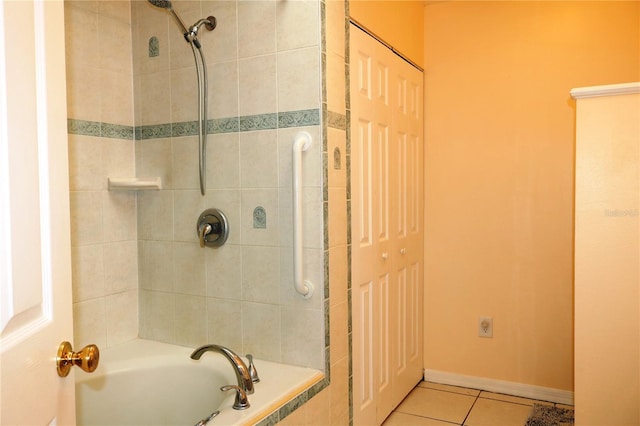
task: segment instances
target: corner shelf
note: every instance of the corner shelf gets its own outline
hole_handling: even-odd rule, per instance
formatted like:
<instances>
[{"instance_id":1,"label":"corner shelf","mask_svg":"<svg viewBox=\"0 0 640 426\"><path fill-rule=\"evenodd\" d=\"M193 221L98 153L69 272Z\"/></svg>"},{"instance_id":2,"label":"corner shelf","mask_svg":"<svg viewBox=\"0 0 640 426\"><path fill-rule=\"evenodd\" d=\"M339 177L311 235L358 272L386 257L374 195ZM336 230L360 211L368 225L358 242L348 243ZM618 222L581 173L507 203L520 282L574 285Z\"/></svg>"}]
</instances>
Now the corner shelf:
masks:
<instances>
[{"instance_id":1,"label":"corner shelf","mask_svg":"<svg viewBox=\"0 0 640 426\"><path fill-rule=\"evenodd\" d=\"M108 178L108 191L123 191L146 190L158 190L162 189L161 177L152 177L138 178L133 177L129 178Z\"/></svg>"}]
</instances>

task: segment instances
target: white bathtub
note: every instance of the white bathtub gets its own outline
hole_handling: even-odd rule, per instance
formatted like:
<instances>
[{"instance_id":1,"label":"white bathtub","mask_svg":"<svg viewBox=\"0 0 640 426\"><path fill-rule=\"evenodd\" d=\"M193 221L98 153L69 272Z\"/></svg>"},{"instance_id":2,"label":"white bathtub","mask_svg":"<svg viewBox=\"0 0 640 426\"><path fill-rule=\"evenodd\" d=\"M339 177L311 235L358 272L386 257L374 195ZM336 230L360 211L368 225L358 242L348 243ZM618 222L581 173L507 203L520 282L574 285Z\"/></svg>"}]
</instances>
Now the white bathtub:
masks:
<instances>
[{"instance_id":1,"label":"white bathtub","mask_svg":"<svg viewBox=\"0 0 640 426\"><path fill-rule=\"evenodd\" d=\"M143 340L135 340L101 351L99 368L92 375L76 371L76 409L78 425L107 425L112 426L137 425L194 425L218 409L221 413L209 422L207 426L226 425L250 425L255 424L324 377L321 371L258 360L254 360L262 382L255 383L255 393L248 396L251 407L245 410L233 410L234 392L221 392L220 386L237 383L234 371L226 358L216 353L205 353L199 361L191 360L189 356L195 348L190 348Z\"/></svg>"}]
</instances>

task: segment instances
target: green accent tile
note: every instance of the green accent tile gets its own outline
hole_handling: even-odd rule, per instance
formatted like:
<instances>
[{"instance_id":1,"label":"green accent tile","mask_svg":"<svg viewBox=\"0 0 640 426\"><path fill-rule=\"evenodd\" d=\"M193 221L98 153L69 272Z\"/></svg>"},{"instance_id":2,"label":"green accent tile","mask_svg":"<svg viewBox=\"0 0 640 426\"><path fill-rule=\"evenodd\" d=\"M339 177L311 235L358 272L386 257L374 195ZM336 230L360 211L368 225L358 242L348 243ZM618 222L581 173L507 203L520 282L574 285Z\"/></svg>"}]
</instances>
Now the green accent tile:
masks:
<instances>
[{"instance_id":1,"label":"green accent tile","mask_svg":"<svg viewBox=\"0 0 640 426\"><path fill-rule=\"evenodd\" d=\"M351 312L352 304L352 294L351 289L348 289L347 292L349 316L348 325L348 334L351 334L352 330Z\"/></svg>"},{"instance_id":2,"label":"green accent tile","mask_svg":"<svg viewBox=\"0 0 640 426\"><path fill-rule=\"evenodd\" d=\"M342 153L339 147L335 147L334 149L333 156L333 166L334 170L341 170L342 168Z\"/></svg>"},{"instance_id":3,"label":"green accent tile","mask_svg":"<svg viewBox=\"0 0 640 426\"><path fill-rule=\"evenodd\" d=\"M121 139L132 140L134 137L134 128L131 126L119 125L115 124L101 123L101 136L108 138Z\"/></svg>"},{"instance_id":4,"label":"green accent tile","mask_svg":"<svg viewBox=\"0 0 640 426\"><path fill-rule=\"evenodd\" d=\"M226 133L231 133L238 132L240 128L239 119L238 117L231 117L233 118L228 118L212 119L208 121L207 131L209 134Z\"/></svg>"},{"instance_id":5,"label":"green accent tile","mask_svg":"<svg viewBox=\"0 0 640 426\"><path fill-rule=\"evenodd\" d=\"M239 118L240 131L251 131L260 130L277 129L278 119L278 113L270 113L268 114L257 115L251 116L244 116Z\"/></svg>"},{"instance_id":6,"label":"green accent tile","mask_svg":"<svg viewBox=\"0 0 640 426\"><path fill-rule=\"evenodd\" d=\"M325 376L325 378L324 379L317 383L307 390L308 400L312 398L325 388L327 387L328 383Z\"/></svg>"},{"instance_id":7,"label":"green accent tile","mask_svg":"<svg viewBox=\"0 0 640 426\"><path fill-rule=\"evenodd\" d=\"M320 115L318 109L310 109L308 110L303 110L284 112L278 113L277 119L279 128L301 127L305 126L320 125Z\"/></svg>"},{"instance_id":8,"label":"green accent tile","mask_svg":"<svg viewBox=\"0 0 640 426\"><path fill-rule=\"evenodd\" d=\"M67 119L67 130L69 134L119 139L132 140L134 136L134 128L130 126L82 120L72 119Z\"/></svg>"},{"instance_id":9,"label":"green accent tile","mask_svg":"<svg viewBox=\"0 0 640 426\"><path fill-rule=\"evenodd\" d=\"M350 164L351 160L351 156L348 155L346 159L347 163L347 169L346 174L347 172L346 191L346 195L348 200L352 200L351 193L351 181L348 176L351 171Z\"/></svg>"},{"instance_id":10,"label":"green accent tile","mask_svg":"<svg viewBox=\"0 0 640 426\"><path fill-rule=\"evenodd\" d=\"M328 163L328 154L325 152L323 152L323 172L322 176L323 188L323 201L328 201L328 168L327 169Z\"/></svg>"},{"instance_id":11,"label":"green accent tile","mask_svg":"<svg viewBox=\"0 0 640 426\"><path fill-rule=\"evenodd\" d=\"M188 121L184 122L172 123L171 128L171 137L197 136L199 133L199 128L198 121Z\"/></svg>"},{"instance_id":12,"label":"green accent tile","mask_svg":"<svg viewBox=\"0 0 640 426\"><path fill-rule=\"evenodd\" d=\"M67 121L67 130L69 134L71 134L100 137L101 133L101 123L97 122L83 120L69 119Z\"/></svg>"},{"instance_id":13,"label":"green accent tile","mask_svg":"<svg viewBox=\"0 0 640 426\"><path fill-rule=\"evenodd\" d=\"M140 132L140 140L152 139L165 138L171 137L171 124L169 123L167 124L160 124L156 125L140 126L137 128Z\"/></svg>"},{"instance_id":14,"label":"green accent tile","mask_svg":"<svg viewBox=\"0 0 640 426\"><path fill-rule=\"evenodd\" d=\"M353 375L353 371L352 354L351 348L352 338L352 334L348 333L349 350L348 353L349 360L348 365L348 377L351 379Z\"/></svg>"},{"instance_id":15,"label":"green accent tile","mask_svg":"<svg viewBox=\"0 0 640 426\"><path fill-rule=\"evenodd\" d=\"M160 52L159 41L157 37L156 36L152 36L149 40L148 45L149 57L155 57L159 56Z\"/></svg>"},{"instance_id":16,"label":"green accent tile","mask_svg":"<svg viewBox=\"0 0 640 426\"><path fill-rule=\"evenodd\" d=\"M256 426L272 426L278 423L279 419L278 412L275 412L258 422Z\"/></svg>"},{"instance_id":17,"label":"green accent tile","mask_svg":"<svg viewBox=\"0 0 640 426\"><path fill-rule=\"evenodd\" d=\"M306 392L304 392L297 396L292 400L278 410L279 419L282 420L292 413L307 402L308 396Z\"/></svg>"},{"instance_id":18,"label":"green accent tile","mask_svg":"<svg viewBox=\"0 0 640 426\"><path fill-rule=\"evenodd\" d=\"M329 214L328 209L328 201L324 201L323 204L323 222L324 224L328 224L328 218ZM324 247L327 248L331 246L329 244L330 242L328 238L328 232L324 232Z\"/></svg>"},{"instance_id":19,"label":"green accent tile","mask_svg":"<svg viewBox=\"0 0 640 426\"><path fill-rule=\"evenodd\" d=\"M67 123L67 132L73 134L112 138L141 140L198 135L198 121L191 121L138 126L136 127L68 118ZM276 113L272 113L249 116L214 119L207 120L207 133L211 134L261 130L294 127L300 127L320 124L319 109L311 109Z\"/></svg>"},{"instance_id":20,"label":"green accent tile","mask_svg":"<svg viewBox=\"0 0 640 426\"><path fill-rule=\"evenodd\" d=\"M328 127L328 108L327 103L323 103L322 106L322 125L323 129L327 129ZM328 131L324 131L322 137L322 141L323 145L322 149L323 153L328 151Z\"/></svg>"},{"instance_id":21,"label":"green accent tile","mask_svg":"<svg viewBox=\"0 0 640 426\"><path fill-rule=\"evenodd\" d=\"M260 229L266 229L267 227L267 218L266 211L263 206L258 206L254 209L253 214L253 228Z\"/></svg>"},{"instance_id":22,"label":"green accent tile","mask_svg":"<svg viewBox=\"0 0 640 426\"><path fill-rule=\"evenodd\" d=\"M327 25L326 12L326 5L325 1L321 1L320 4L321 31L321 52L326 52L326 30Z\"/></svg>"},{"instance_id":23,"label":"green accent tile","mask_svg":"<svg viewBox=\"0 0 640 426\"><path fill-rule=\"evenodd\" d=\"M330 263L329 252L327 248L325 248L324 257L324 282L326 283L325 287L324 298L326 300L330 298L330 294L329 289L330 287L329 270Z\"/></svg>"},{"instance_id":24,"label":"green accent tile","mask_svg":"<svg viewBox=\"0 0 640 426\"><path fill-rule=\"evenodd\" d=\"M325 348L329 348L330 346L330 308L329 303L325 303L324 305L325 331Z\"/></svg>"},{"instance_id":25,"label":"green accent tile","mask_svg":"<svg viewBox=\"0 0 640 426\"><path fill-rule=\"evenodd\" d=\"M331 371L330 349L330 347L326 347L325 350L325 379L330 383Z\"/></svg>"},{"instance_id":26,"label":"green accent tile","mask_svg":"<svg viewBox=\"0 0 640 426\"><path fill-rule=\"evenodd\" d=\"M321 62L322 82L321 80L322 85L321 90L321 102L328 102L327 79L327 56L323 48L321 55Z\"/></svg>"},{"instance_id":27,"label":"green accent tile","mask_svg":"<svg viewBox=\"0 0 640 426\"><path fill-rule=\"evenodd\" d=\"M346 131L346 127L347 120L346 115L331 111L328 111L327 116L328 122L328 126L337 129Z\"/></svg>"},{"instance_id":28,"label":"green accent tile","mask_svg":"<svg viewBox=\"0 0 640 426\"><path fill-rule=\"evenodd\" d=\"M351 222L349 221L347 221L347 245L350 245L351 243L351 234L352 236ZM347 201L347 212L349 212L351 208L351 201L349 198Z\"/></svg>"},{"instance_id":29,"label":"green accent tile","mask_svg":"<svg viewBox=\"0 0 640 426\"><path fill-rule=\"evenodd\" d=\"M352 246L348 244L347 249L347 287L348 295L350 294L351 288L351 274L352 250ZM351 321L351 317L349 314L349 322ZM351 309L351 305L349 303L349 310Z\"/></svg>"}]
</instances>

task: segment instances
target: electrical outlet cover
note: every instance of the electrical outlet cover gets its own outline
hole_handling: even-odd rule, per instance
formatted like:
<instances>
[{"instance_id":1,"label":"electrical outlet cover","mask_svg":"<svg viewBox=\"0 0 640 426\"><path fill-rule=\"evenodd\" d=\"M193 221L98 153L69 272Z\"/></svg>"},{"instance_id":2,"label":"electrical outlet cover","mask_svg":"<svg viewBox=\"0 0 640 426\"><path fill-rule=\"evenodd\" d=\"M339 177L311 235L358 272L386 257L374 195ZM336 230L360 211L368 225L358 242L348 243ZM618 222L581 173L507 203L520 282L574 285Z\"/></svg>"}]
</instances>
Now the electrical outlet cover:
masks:
<instances>
[{"instance_id":1,"label":"electrical outlet cover","mask_svg":"<svg viewBox=\"0 0 640 426\"><path fill-rule=\"evenodd\" d=\"M492 317L480 317L478 323L478 333L479 337L493 337L493 321Z\"/></svg>"}]
</instances>

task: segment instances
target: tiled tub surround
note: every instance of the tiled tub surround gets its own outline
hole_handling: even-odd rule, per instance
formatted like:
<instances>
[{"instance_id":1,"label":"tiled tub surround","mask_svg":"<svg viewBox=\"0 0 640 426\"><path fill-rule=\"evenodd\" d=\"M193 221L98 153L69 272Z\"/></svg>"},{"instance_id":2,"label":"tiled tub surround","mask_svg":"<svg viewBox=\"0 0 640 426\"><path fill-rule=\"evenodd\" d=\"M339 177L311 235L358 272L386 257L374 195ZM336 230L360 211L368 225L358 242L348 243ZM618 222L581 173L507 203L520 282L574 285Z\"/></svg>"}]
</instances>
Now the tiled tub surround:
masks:
<instances>
[{"instance_id":1,"label":"tiled tub surround","mask_svg":"<svg viewBox=\"0 0 640 426\"><path fill-rule=\"evenodd\" d=\"M193 58L170 16L142 1L66 1L68 41L70 141L80 150L72 170L81 185L71 189L78 217L87 218L100 229L100 243L87 225L78 224L89 238L80 245L99 252L101 256L74 256L74 268L86 272L74 275L74 287L83 295L75 304L76 338L110 346L138 335L138 288L140 293L140 334L155 334L159 340L201 343L200 337L254 342L265 358L306 365L315 364L331 375L323 383L303 393L268 419L268 425L283 419L303 403L295 418L305 417L308 424L347 424L349 420L348 256L346 211L348 158L345 89L345 5L343 1L205 1L172 1L186 22L212 14L219 20L215 31L201 35L209 72L209 165L206 197L197 196L197 158L195 78ZM313 134L314 148L303 155L305 163L305 207L317 223L309 225L314 241L305 241L305 267L317 289L328 286L306 302L293 294L290 269L290 158L288 145L300 128ZM222 249L200 250L195 239L195 219L203 208L216 206L233 218L230 239ZM162 176L163 191L106 192L106 177ZM117 270L129 270L132 289L97 297L85 291ZM132 222L134 252L109 247L116 233L110 224L110 210ZM253 213L257 206L265 209L267 228L254 228ZM108 67L128 70L107 79L95 79ZM246 326L250 321L268 325L270 335ZM149 39L156 36L158 56L149 58ZM72 132L73 126L93 128L92 137ZM228 333L240 318L245 336ZM280 282L254 267L257 262L280 277ZM284 350L299 343L310 348L306 353ZM118 160L108 151L116 147L127 156ZM130 309L115 296L132 295ZM115 33L104 22L123 24ZM91 46L88 58L99 59L87 67L85 54ZM340 168L334 165L336 147L340 152ZM102 113L108 99L114 112ZM298 328L291 334L283 332L285 325ZM309 114L318 118L319 123L305 119ZM277 168L264 166L276 160ZM100 147L100 155L88 147ZM296 333L304 338L294 343ZM82 31L83 38L72 37ZM121 22L111 16L123 16Z\"/></svg>"},{"instance_id":2,"label":"tiled tub surround","mask_svg":"<svg viewBox=\"0 0 640 426\"><path fill-rule=\"evenodd\" d=\"M196 80L192 54L168 13L144 2L67 2L69 105L69 129L74 181L71 196L74 209L74 261L76 296L76 336L107 346L138 336L192 346L213 340L266 359L324 369L327 340L323 330L323 291L319 291L311 300L301 300L293 293L291 255L291 143L296 132L303 129L311 132L315 143L304 155L304 200L306 209L305 274L321 290L324 286L323 176L322 167L323 138L320 126L320 6L318 2L189 2L177 0L173 5L187 22L209 14L218 17L217 30L201 35L209 70L208 177L206 197L197 195ZM221 208L229 217L231 232L227 245L219 249L199 249L195 233L195 218L207 207ZM143 192L107 192L107 177L161 176L163 190ZM266 228L254 228L253 213L257 206L264 208ZM149 39L156 36L158 56L149 57ZM306 23L305 35L289 31ZM87 23L92 24L87 34L79 34ZM95 75L109 77L96 82Z\"/></svg>"},{"instance_id":3,"label":"tiled tub surround","mask_svg":"<svg viewBox=\"0 0 640 426\"><path fill-rule=\"evenodd\" d=\"M74 324L74 338L76 342L94 343L103 348L134 339L138 334L138 279L136 193L111 193L107 191L107 176L134 176L135 170L133 75L130 3L126 2L65 1L65 27L67 82L67 109L69 118L69 151Z\"/></svg>"},{"instance_id":4,"label":"tiled tub surround","mask_svg":"<svg viewBox=\"0 0 640 426\"><path fill-rule=\"evenodd\" d=\"M199 34L208 67L209 95L206 196L202 197L197 190L197 81L192 53L169 14L144 2L132 2L137 176L161 176L164 190L141 192L138 198L140 337L191 346L209 340L264 359L324 369L323 292L319 291L308 301L296 295L292 285L291 146L295 134L302 129L310 131L315 144L303 155L304 167L305 238L304 243L305 275L321 290L324 285L324 243L322 205L322 134L320 126L320 8L318 2L250 1L175 1L173 7L187 23L213 14L219 23L214 31ZM226 245L217 249L200 249L195 230L195 220L204 209L212 207L222 210L229 220L230 232ZM266 227L254 227L254 209L264 208ZM158 39L159 55L150 58L147 43L152 36Z\"/></svg>"},{"instance_id":5,"label":"tiled tub surround","mask_svg":"<svg viewBox=\"0 0 640 426\"><path fill-rule=\"evenodd\" d=\"M289 116L308 126L228 133L212 133L209 137L209 179L205 198L197 192L197 157L195 136L182 136L136 141L136 155L140 162L138 174L142 176L162 176L164 190L134 193L106 192L100 196L112 201L120 198L119 206L130 205L122 211L131 216L138 215L137 228L138 243L129 244L128 252L122 247L101 262L130 259L128 287L135 288L136 251L139 263L140 335L147 338L190 346L212 341L227 345L241 352L253 352L266 359L324 369L324 350L317 350L319 342L324 347L323 329L312 326L323 322L321 304L324 294L321 290L310 300L302 300L292 292L291 235L291 144L296 133L303 129L313 134L314 143L304 158L305 242L305 276L321 288L324 278L322 210L315 207L322 204L321 136L318 124L319 112L309 110L280 115L276 123L290 124ZM212 206L222 209L229 218L231 232L227 245L218 249L200 249L195 231L195 220L201 211ZM103 123L69 120L70 138L82 164L92 156L92 138L98 137L96 130L112 127ZM80 226L91 225L85 233L97 237L97 209L79 207L91 217L80 217L74 222ZM133 142L104 138L102 144L112 148L124 144L131 151ZM255 225L254 214L255 207L262 207L266 214L264 227ZM133 170L124 168L112 172L111 177L133 176ZM120 231L109 226L102 218L104 227L113 239ZM129 223L124 228L134 239L136 235L136 225ZM170 124L150 126L152 133L158 128L184 128ZM74 199L88 198L89 205L96 200L87 193L79 193ZM87 179L104 186L107 175ZM255 123L266 122L257 115L246 120ZM112 272L121 270L122 263L109 268ZM126 133L143 134L137 129ZM88 265L80 256L79 264Z\"/></svg>"}]
</instances>

